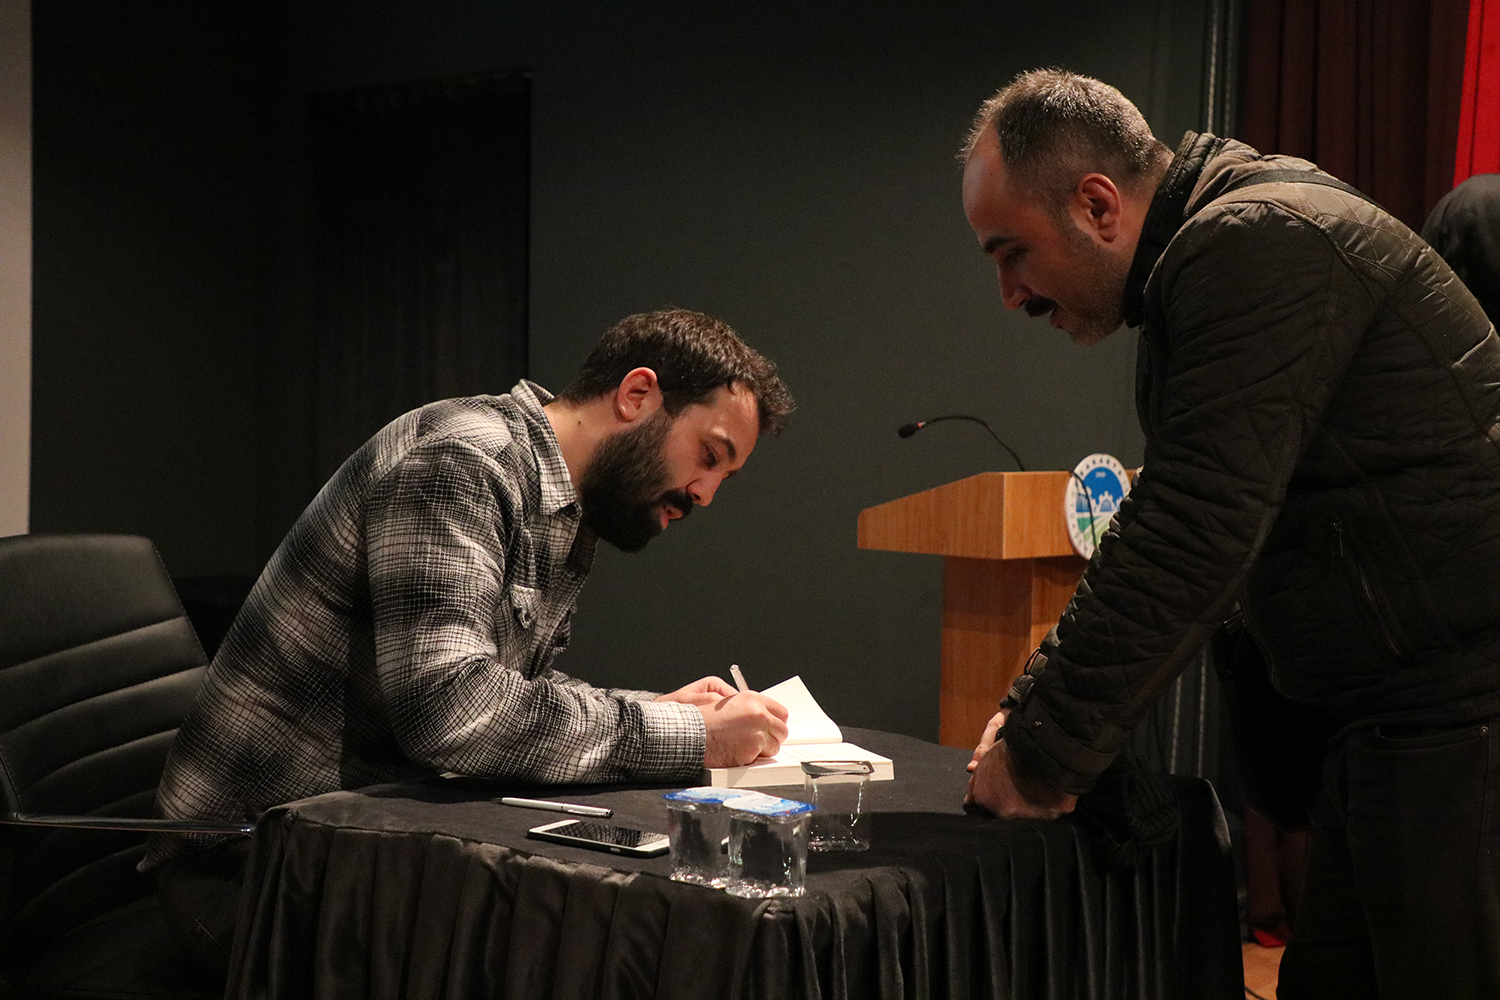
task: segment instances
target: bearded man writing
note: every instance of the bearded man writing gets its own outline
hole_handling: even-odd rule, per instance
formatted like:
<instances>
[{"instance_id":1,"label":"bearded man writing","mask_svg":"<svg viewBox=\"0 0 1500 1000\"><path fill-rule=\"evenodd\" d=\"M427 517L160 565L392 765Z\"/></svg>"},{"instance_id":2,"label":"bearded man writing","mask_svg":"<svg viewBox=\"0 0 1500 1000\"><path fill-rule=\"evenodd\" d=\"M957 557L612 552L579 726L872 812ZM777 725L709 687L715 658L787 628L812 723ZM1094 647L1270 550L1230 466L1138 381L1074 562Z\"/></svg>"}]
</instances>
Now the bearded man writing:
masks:
<instances>
[{"instance_id":1,"label":"bearded man writing","mask_svg":"<svg viewBox=\"0 0 1500 1000\"><path fill-rule=\"evenodd\" d=\"M719 486L743 467L762 432L779 432L794 404L772 363L745 345L727 325L695 311L670 310L627 317L604 335L573 382L557 396L524 379L509 394L437 401L395 419L348 459L307 508L271 559L223 642L170 754L158 794L159 814L170 818L253 819L272 806L318 793L447 772L539 783L693 780L703 767L734 766L777 751L786 731L784 707L709 675L668 694L597 688L551 667L569 640L571 616L600 538L630 553L716 495ZM193 836L154 840L142 868L158 870L159 895L176 929L202 966L221 975L226 968L244 862L243 845Z\"/></svg>"}]
</instances>

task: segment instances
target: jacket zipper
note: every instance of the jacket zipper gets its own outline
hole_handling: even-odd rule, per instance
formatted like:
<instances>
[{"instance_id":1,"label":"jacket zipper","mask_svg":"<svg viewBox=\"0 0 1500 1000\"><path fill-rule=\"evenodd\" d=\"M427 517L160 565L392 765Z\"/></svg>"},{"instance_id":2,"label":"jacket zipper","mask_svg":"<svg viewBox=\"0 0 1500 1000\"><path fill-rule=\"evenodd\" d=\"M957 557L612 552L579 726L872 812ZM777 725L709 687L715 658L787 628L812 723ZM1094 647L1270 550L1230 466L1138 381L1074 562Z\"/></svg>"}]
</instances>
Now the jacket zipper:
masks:
<instances>
[{"instance_id":1,"label":"jacket zipper","mask_svg":"<svg viewBox=\"0 0 1500 1000\"><path fill-rule=\"evenodd\" d=\"M1331 523L1336 537L1337 554L1354 569L1362 597L1376 624L1382 640L1388 652L1399 662L1403 659L1403 653L1380 609L1372 583L1351 543L1346 547L1345 537L1346 530L1341 517L1334 516Z\"/></svg>"},{"instance_id":2,"label":"jacket zipper","mask_svg":"<svg viewBox=\"0 0 1500 1000\"><path fill-rule=\"evenodd\" d=\"M1274 658L1270 650L1271 648L1260 629L1250 608L1248 599L1242 596L1237 611L1226 620L1223 627L1228 628L1234 626L1237 617L1243 626L1250 634L1261 651L1272 686L1276 688L1275 679L1278 675Z\"/></svg>"}]
</instances>

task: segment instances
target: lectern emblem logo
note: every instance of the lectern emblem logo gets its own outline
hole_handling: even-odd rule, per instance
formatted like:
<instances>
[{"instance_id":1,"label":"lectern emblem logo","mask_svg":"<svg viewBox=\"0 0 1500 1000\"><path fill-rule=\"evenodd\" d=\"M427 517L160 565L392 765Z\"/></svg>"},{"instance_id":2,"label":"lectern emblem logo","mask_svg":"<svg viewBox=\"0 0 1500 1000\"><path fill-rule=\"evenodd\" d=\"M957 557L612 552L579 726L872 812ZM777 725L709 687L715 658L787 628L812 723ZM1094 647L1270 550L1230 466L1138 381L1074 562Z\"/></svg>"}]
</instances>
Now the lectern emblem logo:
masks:
<instances>
[{"instance_id":1,"label":"lectern emblem logo","mask_svg":"<svg viewBox=\"0 0 1500 1000\"><path fill-rule=\"evenodd\" d=\"M1084 458L1073 470L1064 498L1064 512L1070 539L1076 551L1085 558L1091 558L1096 547L1129 490L1129 478L1121 463L1109 454L1095 453Z\"/></svg>"}]
</instances>

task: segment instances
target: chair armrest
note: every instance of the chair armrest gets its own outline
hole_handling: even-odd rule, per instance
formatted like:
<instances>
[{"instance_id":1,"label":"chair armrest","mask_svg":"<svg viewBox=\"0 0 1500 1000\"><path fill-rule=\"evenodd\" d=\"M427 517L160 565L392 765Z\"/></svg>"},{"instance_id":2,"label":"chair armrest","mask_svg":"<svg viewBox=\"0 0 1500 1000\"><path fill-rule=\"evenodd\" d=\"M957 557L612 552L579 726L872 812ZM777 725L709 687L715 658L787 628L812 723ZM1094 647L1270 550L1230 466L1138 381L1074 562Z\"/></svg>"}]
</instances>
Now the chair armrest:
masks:
<instances>
[{"instance_id":1,"label":"chair armrest","mask_svg":"<svg viewBox=\"0 0 1500 1000\"><path fill-rule=\"evenodd\" d=\"M0 826L11 826L68 829L85 829L177 834L229 834L249 836L254 828L254 824L245 822L208 821L82 816L33 815L9 813L0 816Z\"/></svg>"}]
</instances>

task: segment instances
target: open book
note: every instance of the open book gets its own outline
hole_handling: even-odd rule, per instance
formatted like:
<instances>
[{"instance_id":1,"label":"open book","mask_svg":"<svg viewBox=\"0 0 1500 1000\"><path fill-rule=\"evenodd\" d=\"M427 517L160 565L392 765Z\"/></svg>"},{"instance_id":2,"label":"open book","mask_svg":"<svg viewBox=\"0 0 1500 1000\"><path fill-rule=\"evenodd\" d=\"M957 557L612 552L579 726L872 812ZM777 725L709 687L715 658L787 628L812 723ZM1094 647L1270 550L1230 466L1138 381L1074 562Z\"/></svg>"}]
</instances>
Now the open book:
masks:
<instances>
[{"instance_id":1,"label":"open book","mask_svg":"<svg viewBox=\"0 0 1500 1000\"><path fill-rule=\"evenodd\" d=\"M869 760L874 768L871 780L890 780L894 778L893 760L844 741L840 729L819 705L798 676L794 676L761 692L788 708L789 736L775 757L761 757L746 766L704 769L702 784L729 787L759 787L777 785L799 785L803 783L802 762L828 760Z\"/></svg>"}]
</instances>

